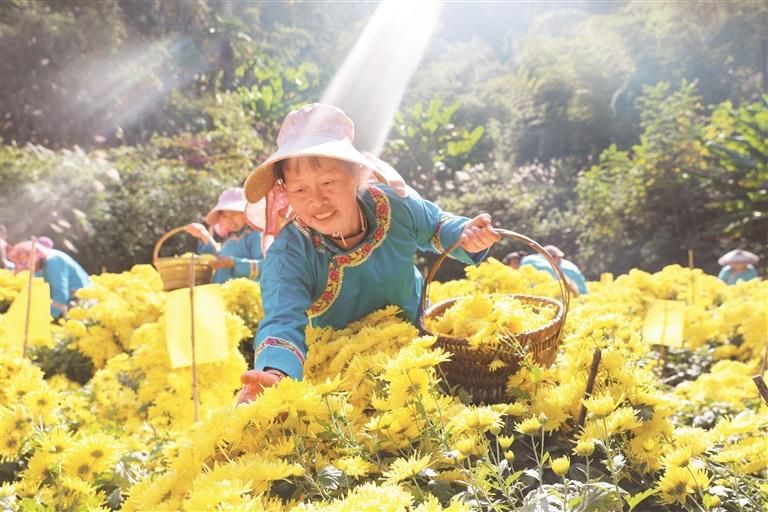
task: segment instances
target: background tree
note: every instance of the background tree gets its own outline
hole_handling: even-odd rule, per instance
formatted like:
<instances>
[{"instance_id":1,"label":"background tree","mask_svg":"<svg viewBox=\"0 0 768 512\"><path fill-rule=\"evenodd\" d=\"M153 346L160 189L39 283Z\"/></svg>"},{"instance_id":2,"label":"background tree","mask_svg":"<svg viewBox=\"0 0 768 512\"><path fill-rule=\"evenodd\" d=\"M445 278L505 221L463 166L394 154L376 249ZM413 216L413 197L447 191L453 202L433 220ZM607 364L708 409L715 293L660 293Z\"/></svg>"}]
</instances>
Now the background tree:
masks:
<instances>
[{"instance_id":1,"label":"background tree","mask_svg":"<svg viewBox=\"0 0 768 512\"><path fill-rule=\"evenodd\" d=\"M382 154L383 158L402 171L407 183L423 193L427 197L437 197L454 189L456 179L462 179L457 175L464 168L475 145L485 130L480 126L470 130L453 125L452 119L459 107L458 102L444 107L441 99L435 98L427 105L418 102L404 113L397 113L394 122L393 131Z\"/></svg>"},{"instance_id":2,"label":"background tree","mask_svg":"<svg viewBox=\"0 0 768 512\"><path fill-rule=\"evenodd\" d=\"M503 225L560 246L594 278L600 270L625 271L632 266L653 269L670 262L684 262L687 248L695 248L698 262L711 262L717 252L737 244L763 251L767 238L765 224L765 105L768 5L754 0L728 2L568 2L445 5L435 34L410 85L383 154L426 197L468 216L487 210ZM78 252L92 272L146 261L156 238L168 228L196 219L206 211L220 187L241 183L247 171L273 149L280 120L293 106L318 99L378 7L373 3L332 4L317 2L261 3L215 0L179 2L119 0L91 1L9 0L0 3L0 137L5 145L0 152L0 214L13 239L48 233L59 246ZM31 215L19 216L19 205L31 205ZM676 89L658 83L685 84Z\"/></svg>"},{"instance_id":3,"label":"background tree","mask_svg":"<svg viewBox=\"0 0 768 512\"><path fill-rule=\"evenodd\" d=\"M713 224L709 227L712 231L721 233L723 250L738 245L760 252L768 241L768 95L764 95L759 101L735 108L731 101L726 101L714 108L709 122L703 129L703 140L708 167L707 172L699 176L702 186L709 191L710 197L707 207L713 211Z\"/></svg>"},{"instance_id":4,"label":"background tree","mask_svg":"<svg viewBox=\"0 0 768 512\"><path fill-rule=\"evenodd\" d=\"M644 130L640 143L627 152L611 147L601 155L599 164L594 166L580 178L576 189L579 196L578 214L581 250L594 266L594 271L621 271L630 267L656 268L667 262L686 263L688 248L698 254L697 265L714 271L717 256L736 243L757 249L766 239L764 213L766 176L765 155L765 102L750 104L737 113L727 102L714 110L711 120L707 119L695 85L684 83L674 92L666 82L647 90L639 102Z\"/></svg>"}]
</instances>

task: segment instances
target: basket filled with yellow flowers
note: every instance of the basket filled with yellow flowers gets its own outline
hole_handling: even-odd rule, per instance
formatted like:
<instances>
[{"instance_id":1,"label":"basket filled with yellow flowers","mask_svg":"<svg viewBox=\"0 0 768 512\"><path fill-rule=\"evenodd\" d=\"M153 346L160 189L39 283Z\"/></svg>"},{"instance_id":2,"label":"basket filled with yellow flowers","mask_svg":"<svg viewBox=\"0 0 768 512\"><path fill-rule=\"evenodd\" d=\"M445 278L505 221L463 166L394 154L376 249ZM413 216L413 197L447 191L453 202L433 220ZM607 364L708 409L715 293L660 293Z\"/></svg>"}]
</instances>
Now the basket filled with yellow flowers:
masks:
<instances>
[{"instance_id":1,"label":"basket filled with yellow flowers","mask_svg":"<svg viewBox=\"0 0 768 512\"><path fill-rule=\"evenodd\" d=\"M529 354L534 363L548 368L555 360L569 304L569 294L566 279L550 254L534 240L513 231L496 229L500 234L516 239L542 255L553 268L558 280L562 301L540 296L519 294L476 294L448 299L427 307L429 286L446 257L460 245L458 241L441 255L430 270L425 280L421 301L421 326L424 331L437 337L436 346L452 354L451 359L439 366L449 387L462 386L471 396L473 402L496 403L506 400L506 385L508 378L518 370L523 359Z\"/></svg>"},{"instance_id":2,"label":"basket filled with yellow flowers","mask_svg":"<svg viewBox=\"0 0 768 512\"><path fill-rule=\"evenodd\" d=\"M169 257L159 257L162 244L172 236L185 230L184 226L174 228L165 233L155 244L152 261L162 279L165 291L170 291L190 286L190 273L194 271L194 284L199 285L211 283L213 268L208 264L212 260L212 255L195 255L187 254ZM194 256L194 262L190 261Z\"/></svg>"}]
</instances>

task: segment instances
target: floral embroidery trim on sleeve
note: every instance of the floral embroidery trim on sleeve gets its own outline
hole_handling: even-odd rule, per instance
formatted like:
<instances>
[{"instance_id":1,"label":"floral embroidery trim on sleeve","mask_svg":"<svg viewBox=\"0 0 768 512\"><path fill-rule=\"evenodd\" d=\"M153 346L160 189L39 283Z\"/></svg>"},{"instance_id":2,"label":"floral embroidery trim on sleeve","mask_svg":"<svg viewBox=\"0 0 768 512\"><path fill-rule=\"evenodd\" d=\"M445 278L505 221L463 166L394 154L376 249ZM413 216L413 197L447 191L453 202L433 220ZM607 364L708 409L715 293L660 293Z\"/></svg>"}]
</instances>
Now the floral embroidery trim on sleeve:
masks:
<instances>
[{"instance_id":1,"label":"floral embroidery trim on sleeve","mask_svg":"<svg viewBox=\"0 0 768 512\"><path fill-rule=\"evenodd\" d=\"M437 253L442 253L446 251L441 241L441 231L444 223L451 219L455 217L455 216L449 213L444 212L441 216L436 229L431 238L431 243L433 247Z\"/></svg>"},{"instance_id":2,"label":"floral embroidery trim on sleeve","mask_svg":"<svg viewBox=\"0 0 768 512\"><path fill-rule=\"evenodd\" d=\"M249 276L250 279L255 279L258 277L259 271L259 265L257 261L250 261L249 263L250 267L250 271Z\"/></svg>"},{"instance_id":3,"label":"floral embroidery trim on sleeve","mask_svg":"<svg viewBox=\"0 0 768 512\"><path fill-rule=\"evenodd\" d=\"M292 343L281 338L273 337L266 337L256 349L254 355L254 359L255 361L258 357L266 348L271 347L282 349L290 351L300 362L303 366L305 360L304 356L298 348Z\"/></svg>"}]
</instances>

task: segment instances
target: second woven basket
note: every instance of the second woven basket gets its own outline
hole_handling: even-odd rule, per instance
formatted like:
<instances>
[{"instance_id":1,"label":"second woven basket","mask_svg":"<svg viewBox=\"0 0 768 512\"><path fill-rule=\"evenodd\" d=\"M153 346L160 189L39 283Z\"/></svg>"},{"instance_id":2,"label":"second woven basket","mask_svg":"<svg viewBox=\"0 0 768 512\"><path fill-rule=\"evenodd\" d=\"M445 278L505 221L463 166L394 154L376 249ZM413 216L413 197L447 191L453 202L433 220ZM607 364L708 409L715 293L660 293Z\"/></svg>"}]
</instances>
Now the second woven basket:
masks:
<instances>
[{"instance_id":1,"label":"second woven basket","mask_svg":"<svg viewBox=\"0 0 768 512\"><path fill-rule=\"evenodd\" d=\"M162 245L167 239L176 234L184 231L184 227L177 227L170 230L161 237L155 245L153 252L153 264L159 273L164 285L164 291L170 291L190 286L190 256L159 257L159 252ZM200 256L195 258L194 265L194 281L196 285L207 284L211 282L213 270L204 257Z\"/></svg>"}]
</instances>

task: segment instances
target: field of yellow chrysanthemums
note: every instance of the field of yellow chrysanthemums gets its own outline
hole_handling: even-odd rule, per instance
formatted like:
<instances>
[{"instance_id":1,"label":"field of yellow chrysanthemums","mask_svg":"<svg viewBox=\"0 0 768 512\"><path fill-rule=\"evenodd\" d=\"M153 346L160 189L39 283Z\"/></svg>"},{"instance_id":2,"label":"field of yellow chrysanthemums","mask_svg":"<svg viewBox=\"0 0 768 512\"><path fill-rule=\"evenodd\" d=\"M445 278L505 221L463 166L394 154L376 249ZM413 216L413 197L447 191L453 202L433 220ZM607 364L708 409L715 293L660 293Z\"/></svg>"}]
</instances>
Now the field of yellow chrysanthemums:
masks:
<instances>
[{"instance_id":1,"label":"field of yellow chrysanthemums","mask_svg":"<svg viewBox=\"0 0 768 512\"><path fill-rule=\"evenodd\" d=\"M729 287L699 271L671 265L655 275L634 270L610 283L590 283L591 294L572 299L557 360L547 369L527 360L507 382L508 403L473 406L462 392L443 393L438 365L451 356L434 345L435 339L398 318L395 307L378 311L342 330L308 329L309 352L303 382L286 379L250 404L234 407L234 397L247 364L238 348L252 337L262 313L258 285L244 279L223 284L229 357L197 367L201 421L194 422L191 368L172 369L165 341L165 294L158 274L150 266L137 266L129 272L93 276L94 288L79 292L79 303L54 330L52 342L30 347L27 359L12 356L21 342L4 334L6 325L0 315L0 479L0 507L4 510L70 511L89 510L340 510L679 511L764 511L768 500L768 410L751 379L762 371L768 333L768 281L752 281ZM442 327L480 342L501 330L526 328L530 321L547 321L520 313L513 301L491 300L499 307L490 309L487 294L526 294L559 297L554 281L527 266L518 272L492 260L467 270L466 279L431 285L431 301L466 296ZM656 299L685 300L684 348L659 348L642 339L645 305ZM25 284L7 271L0 271L0 304L10 304ZM584 399L589 367L596 348L602 355L591 397ZM587 412L583 427L577 424L582 403ZM484 328L485 336L470 338Z\"/></svg>"}]
</instances>

